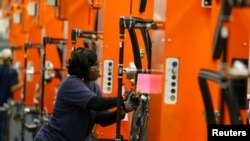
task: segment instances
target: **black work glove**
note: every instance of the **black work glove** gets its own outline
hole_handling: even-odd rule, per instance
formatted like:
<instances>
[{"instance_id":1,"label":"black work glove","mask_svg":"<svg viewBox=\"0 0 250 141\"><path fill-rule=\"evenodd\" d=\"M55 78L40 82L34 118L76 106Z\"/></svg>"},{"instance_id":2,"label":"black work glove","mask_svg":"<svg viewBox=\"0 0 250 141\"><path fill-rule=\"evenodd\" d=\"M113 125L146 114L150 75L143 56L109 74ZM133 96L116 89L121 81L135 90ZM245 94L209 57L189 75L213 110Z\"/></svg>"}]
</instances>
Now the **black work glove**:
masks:
<instances>
[{"instance_id":1,"label":"black work glove","mask_svg":"<svg viewBox=\"0 0 250 141\"><path fill-rule=\"evenodd\" d=\"M124 109L126 112L130 112L134 110L139 106L140 102L140 97L136 95L133 91L130 91L128 97L126 101L124 101Z\"/></svg>"}]
</instances>

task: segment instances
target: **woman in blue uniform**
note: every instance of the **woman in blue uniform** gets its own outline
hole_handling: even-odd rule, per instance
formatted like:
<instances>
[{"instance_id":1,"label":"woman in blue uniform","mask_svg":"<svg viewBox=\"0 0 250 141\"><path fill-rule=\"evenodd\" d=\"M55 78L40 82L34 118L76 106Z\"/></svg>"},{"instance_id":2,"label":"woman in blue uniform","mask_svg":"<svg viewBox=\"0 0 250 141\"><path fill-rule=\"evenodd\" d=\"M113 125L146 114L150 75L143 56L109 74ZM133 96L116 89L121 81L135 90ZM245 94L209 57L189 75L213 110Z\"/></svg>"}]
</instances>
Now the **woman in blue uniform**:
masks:
<instances>
[{"instance_id":1,"label":"woman in blue uniform","mask_svg":"<svg viewBox=\"0 0 250 141\"><path fill-rule=\"evenodd\" d=\"M120 100L124 103L123 99L118 99L118 97L103 97L101 90L99 86L95 81L100 77L100 65L95 52L87 48L79 47L71 52L71 58L67 62L67 67L69 76L63 81L59 87L55 103L54 108L53 114L48 122L43 125L35 137L35 141L85 141L91 133L94 124L99 124L105 126L115 123L116 119L117 111L110 112L107 110L117 106L117 101ZM122 108L121 119L123 119L126 112L129 112L135 109L139 104L139 100L131 102L129 96L128 99L125 103L126 108Z\"/></svg>"}]
</instances>

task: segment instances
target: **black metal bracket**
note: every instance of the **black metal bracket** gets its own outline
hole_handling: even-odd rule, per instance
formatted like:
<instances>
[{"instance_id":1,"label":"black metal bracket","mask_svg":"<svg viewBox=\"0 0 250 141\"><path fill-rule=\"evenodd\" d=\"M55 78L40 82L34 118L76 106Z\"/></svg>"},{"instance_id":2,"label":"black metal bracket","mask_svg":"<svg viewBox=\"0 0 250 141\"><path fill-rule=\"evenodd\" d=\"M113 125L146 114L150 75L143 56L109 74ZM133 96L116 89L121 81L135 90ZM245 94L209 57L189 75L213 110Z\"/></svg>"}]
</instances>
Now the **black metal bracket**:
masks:
<instances>
[{"instance_id":1,"label":"black metal bracket","mask_svg":"<svg viewBox=\"0 0 250 141\"><path fill-rule=\"evenodd\" d=\"M205 107L207 124L223 124L223 122L219 123L217 123L216 118L214 112L213 102L212 99L211 94L209 90L208 81L212 81L219 84L220 85L221 93L221 99L222 99L220 104L223 104L224 106L224 102L227 106L229 111L229 115L231 123L232 124L242 124L242 120L240 117L240 109L238 103L237 98L235 94L229 91L229 86L226 81L223 81L227 78L224 78L222 74L214 71L203 69L201 69L199 73L198 79L199 85L202 95L204 106ZM223 120L224 112L222 111L224 111L223 107L220 108L222 108L221 120Z\"/></svg>"},{"instance_id":2,"label":"black metal bracket","mask_svg":"<svg viewBox=\"0 0 250 141\"><path fill-rule=\"evenodd\" d=\"M102 34L104 33L93 31L86 31L79 29L72 29L71 36L71 41L73 45L75 45L77 41L77 38L83 38L90 39L94 40L103 39L103 38Z\"/></svg>"}]
</instances>

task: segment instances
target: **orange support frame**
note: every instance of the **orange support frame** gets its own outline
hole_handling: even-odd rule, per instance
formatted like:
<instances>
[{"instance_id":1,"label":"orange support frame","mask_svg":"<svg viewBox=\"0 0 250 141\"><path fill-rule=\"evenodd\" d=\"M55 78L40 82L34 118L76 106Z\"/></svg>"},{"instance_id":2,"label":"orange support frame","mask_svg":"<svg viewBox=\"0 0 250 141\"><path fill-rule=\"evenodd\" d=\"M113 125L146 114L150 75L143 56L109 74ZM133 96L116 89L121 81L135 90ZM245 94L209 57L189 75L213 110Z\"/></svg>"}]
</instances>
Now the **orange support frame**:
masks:
<instances>
[{"instance_id":1,"label":"orange support frame","mask_svg":"<svg viewBox=\"0 0 250 141\"><path fill-rule=\"evenodd\" d=\"M150 102L150 111L148 133L148 140L153 140L158 141L163 140L194 141L207 140L207 131L204 107L198 83L198 74L200 69L203 68L219 71L219 66L222 60L212 60L212 47L214 33L218 18L218 14L221 5L221 1L213 0L211 8L205 8L201 6L201 2L195 0L189 1L184 4L180 1L167 1L165 29L166 36L165 37L165 45L164 58L173 57L179 58L179 69L178 76L179 74L178 87L178 99L176 104L168 104L164 102L165 93L158 95L152 95ZM242 18L249 15L249 10L241 9L236 9L232 11L233 20L230 23L230 36L228 46L228 66L231 67L231 58L248 58L248 49L247 45L249 40L249 27L243 25L248 22L248 18ZM220 105L220 96L218 86L217 84L209 83L214 103L215 110L219 111ZM228 119L228 114L226 113L225 118ZM167 74L164 74L164 79L165 77Z\"/></svg>"},{"instance_id":2,"label":"orange support frame","mask_svg":"<svg viewBox=\"0 0 250 141\"><path fill-rule=\"evenodd\" d=\"M212 0L212 6L208 8L201 7L201 1L193 0L183 3L183 1L169 0L165 3L166 8L163 26L164 37L160 41L164 44L163 51L154 55L154 60L161 63L164 71L162 75L163 76L162 93L153 95L150 95L148 130L146 137L148 141L160 141L164 140L177 141L203 141L207 140L207 131L204 105L198 83L198 75L201 68L211 69L218 72L221 59L212 61L213 38L216 25L221 4L221 0ZM67 48L67 58L69 58L72 49L71 36L71 31L76 28L89 31L97 30L103 33L103 39L100 44L99 51L100 60L102 63L106 60L114 60L114 66L111 93L104 93L104 96L117 96L118 88L117 79L118 81L119 35L119 20L120 16L127 16L138 17L146 19L154 19L158 7L154 7L154 3L162 0L148 1L144 12L139 12L140 1L116 0L106 0L108 1L95 0L91 2L100 2L94 6L89 0L78 1L60 0L59 7L53 7L46 5L46 0L39 1L39 9L37 17L28 16L26 7L29 1L24 0L17 4L11 1L11 7L4 9L5 16L11 16L15 12L20 12L23 20L21 24L11 23L10 28L9 40L12 45L23 46L26 41L34 43L42 43L42 36L48 36L58 38L64 38L65 33L68 39ZM232 67L232 58L249 59L249 35L250 27L248 26L250 13L249 9L239 8L232 9L232 20L229 24L230 30L230 34L228 42L228 66ZM165 60L170 57L175 57L179 59L178 99L176 104L169 104L165 102L165 85L166 69L167 65ZM45 83L45 107L49 115L53 110L53 103L57 87L61 82L54 78L50 83ZM114 139L116 135L116 124L107 127L103 127L96 125L92 135L101 140L110 139ZM30 106L34 105L33 99L37 84L41 83L41 74L36 74L33 81L28 83L27 88L27 100L25 104ZM132 45L126 30L124 42L125 43L124 56L124 67L128 66L130 62L134 62L131 47ZM56 68L62 67L61 66L55 45L46 46L47 60L51 60ZM220 112L220 91L217 84L209 82L213 98L215 110ZM130 130L131 114L127 114L126 120L121 121L121 133L125 140L130 140ZM35 70L41 70L41 61L35 49L28 50L29 60L33 61L35 65ZM21 61L23 65L23 52L16 52L16 57L14 61ZM144 50L142 39L137 30L140 49ZM147 67L147 59L142 57L143 67ZM225 124L230 124L228 113L226 113ZM244 108L241 112L244 119L246 119L246 111ZM79 39L76 46L83 46L82 39ZM102 75L99 81L102 89L104 87ZM124 75L124 84L128 89L127 83L128 81ZM9 1L3 0L3 7ZM17 95L15 99L20 99L21 95ZM58 18L55 12L59 12ZM153 31L149 34L154 36Z\"/></svg>"}]
</instances>

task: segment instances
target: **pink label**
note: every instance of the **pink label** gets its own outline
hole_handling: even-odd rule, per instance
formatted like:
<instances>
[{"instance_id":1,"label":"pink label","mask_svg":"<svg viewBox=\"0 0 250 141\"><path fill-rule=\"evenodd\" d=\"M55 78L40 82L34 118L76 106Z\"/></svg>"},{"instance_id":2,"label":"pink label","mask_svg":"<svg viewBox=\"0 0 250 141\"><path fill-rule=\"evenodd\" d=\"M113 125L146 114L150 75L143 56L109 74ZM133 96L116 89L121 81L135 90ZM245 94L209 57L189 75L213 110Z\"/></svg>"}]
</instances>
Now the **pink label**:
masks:
<instances>
[{"instance_id":1,"label":"pink label","mask_svg":"<svg viewBox=\"0 0 250 141\"><path fill-rule=\"evenodd\" d=\"M143 93L154 94L158 94L162 92L162 75L160 74L138 74L137 85L137 90Z\"/></svg>"}]
</instances>

